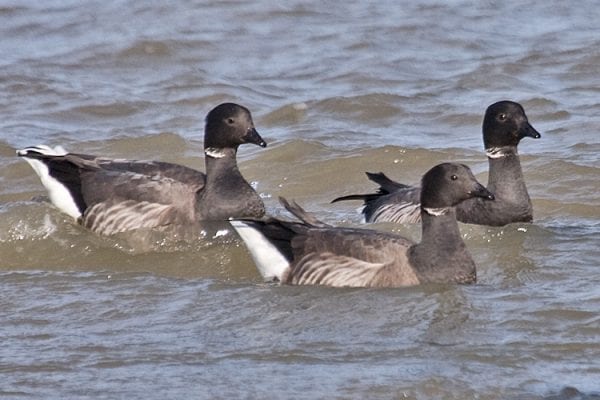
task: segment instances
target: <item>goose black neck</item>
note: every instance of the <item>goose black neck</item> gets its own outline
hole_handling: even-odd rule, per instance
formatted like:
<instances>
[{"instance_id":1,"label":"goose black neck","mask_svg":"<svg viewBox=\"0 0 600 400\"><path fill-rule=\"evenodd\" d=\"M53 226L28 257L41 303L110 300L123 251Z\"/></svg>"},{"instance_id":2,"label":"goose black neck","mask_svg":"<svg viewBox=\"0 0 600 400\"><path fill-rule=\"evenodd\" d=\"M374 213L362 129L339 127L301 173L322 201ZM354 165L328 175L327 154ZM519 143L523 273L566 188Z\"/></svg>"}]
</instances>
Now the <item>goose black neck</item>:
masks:
<instances>
[{"instance_id":1,"label":"goose black neck","mask_svg":"<svg viewBox=\"0 0 600 400\"><path fill-rule=\"evenodd\" d=\"M237 165L236 156L236 149L232 148L224 148L220 149L208 148L205 151L205 164L206 168L207 184L211 184L224 175L240 175Z\"/></svg>"},{"instance_id":2,"label":"goose black neck","mask_svg":"<svg viewBox=\"0 0 600 400\"><path fill-rule=\"evenodd\" d=\"M488 157L489 168L488 189L494 193L496 193L503 188L512 188L516 186L523 186L521 189L526 192L526 190L523 184L523 175L519 157L516 146L514 147L510 147L503 151L502 156L496 157Z\"/></svg>"}]
</instances>

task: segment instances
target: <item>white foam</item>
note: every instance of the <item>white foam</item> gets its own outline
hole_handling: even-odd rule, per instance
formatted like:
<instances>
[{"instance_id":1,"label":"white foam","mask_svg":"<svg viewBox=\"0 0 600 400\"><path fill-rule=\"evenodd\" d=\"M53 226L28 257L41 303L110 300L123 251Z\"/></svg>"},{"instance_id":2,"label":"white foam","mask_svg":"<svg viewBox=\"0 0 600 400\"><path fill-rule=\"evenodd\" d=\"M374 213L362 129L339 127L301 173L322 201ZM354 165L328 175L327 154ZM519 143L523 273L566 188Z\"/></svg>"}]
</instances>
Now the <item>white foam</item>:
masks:
<instances>
[{"instance_id":1,"label":"white foam","mask_svg":"<svg viewBox=\"0 0 600 400\"><path fill-rule=\"evenodd\" d=\"M218 237L226 236L229 232L229 230L227 229L223 229L219 230L214 234L213 239L220 238Z\"/></svg>"}]
</instances>

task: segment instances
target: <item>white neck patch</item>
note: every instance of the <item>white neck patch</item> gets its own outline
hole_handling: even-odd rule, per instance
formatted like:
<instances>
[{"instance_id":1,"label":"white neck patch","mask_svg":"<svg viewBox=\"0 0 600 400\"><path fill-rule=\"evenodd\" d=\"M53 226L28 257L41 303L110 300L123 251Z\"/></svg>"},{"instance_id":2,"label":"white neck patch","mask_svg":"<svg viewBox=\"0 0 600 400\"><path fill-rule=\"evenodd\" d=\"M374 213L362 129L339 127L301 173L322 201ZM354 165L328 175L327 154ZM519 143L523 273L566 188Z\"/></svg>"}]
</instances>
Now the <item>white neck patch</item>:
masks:
<instances>
[{"instance_id":1,"label":"white neck patch","mask_svg":"<svg viewBox=\"0 0 600 400\"><path fill-rule=\"evenodd\" d=\"M219 148L209 147L204 150L205 154L213 158L223 158L227 155L223 148Z\"/></svg>"},{"instance_id":2,"label":"white neck patch","mask_svg":"<svg viewBox=\"0 0 600 400\"><path fill-rule=\"evenodd\" d=\"M516 153L513 147L506 146L508 147L494 147L486 149L486 153L487 157L493 159L497 159L505 157Z\"/></svg>"},{"instance_id":3,"label":"white neck patch","mask_svg":"<svg viewBox=\"0 0 600 400\"><path fill-rule=\"evenodd\" d=\"M428 214L434 216L439 216L447 214L450 210L451 209L447 207L441 208L425 208L424 206L423 210Z\"/></svg>"}]
</instances>

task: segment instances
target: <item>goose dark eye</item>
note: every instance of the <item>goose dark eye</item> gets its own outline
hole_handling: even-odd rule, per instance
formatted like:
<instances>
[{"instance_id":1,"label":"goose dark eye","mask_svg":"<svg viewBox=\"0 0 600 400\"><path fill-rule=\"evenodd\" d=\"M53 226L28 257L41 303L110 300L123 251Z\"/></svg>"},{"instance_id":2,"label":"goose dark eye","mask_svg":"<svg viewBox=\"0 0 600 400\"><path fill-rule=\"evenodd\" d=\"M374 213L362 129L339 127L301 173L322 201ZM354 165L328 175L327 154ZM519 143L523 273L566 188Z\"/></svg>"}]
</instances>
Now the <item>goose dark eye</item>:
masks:
<instances>
[{"instance_id":1,"label":"goose dark eye","mask_svg":"<svg viewBox=\"0 0 600 400\"><path fill-rule=\"evenodd\" d=\"M228 118L227 121L228 124L232 125L234 123L234 119L232 118Z\"/></svg>"},{"instance_id":2,"label":"goose dark eye","mask_svg":"<svg viewBox=\"0 0 600 400\"><path fill-rule=\"evenodd\" d=\"M451 180L457 180L458 179L457 175L452 175L451 178Z\"/></svg>"},{"instance_id":3,"label":"goose dark eye","mask_svg":"<svg viewBox=\"0 0 600 400\"><path fill-rule=\"evenodd\" d=\"M501 121L505 121L507 117L508 116L504 113L502 113L498 115L498 119Z\"/></svg>"}]
</instances>

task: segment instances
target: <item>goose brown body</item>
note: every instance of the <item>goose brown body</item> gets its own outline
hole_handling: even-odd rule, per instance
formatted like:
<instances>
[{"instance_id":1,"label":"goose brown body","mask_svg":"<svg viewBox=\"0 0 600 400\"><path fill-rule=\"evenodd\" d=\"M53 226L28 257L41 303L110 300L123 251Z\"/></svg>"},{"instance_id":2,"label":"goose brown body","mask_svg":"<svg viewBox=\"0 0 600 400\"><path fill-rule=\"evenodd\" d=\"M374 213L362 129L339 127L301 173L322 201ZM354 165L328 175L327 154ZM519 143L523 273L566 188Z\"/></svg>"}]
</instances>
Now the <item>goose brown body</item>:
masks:
<instances>
[{"instance_id":1,"label":"goose brown body","mask_svg":"<svg viewBox=\"0 0 600 400\"><path fill-rule=\"evenodd\" d=\"M338 287L400 287L432 282L441 283L471 283L477 281L475 264L461 237L456 219L455 206L468 199L476 197L492 200L494 196L476 181L467 166L447 163L432 168L423 178L423 187L421 203L423 226L421 242L415 243L399 235L367 229L333 227L321 222L295 204L281 199L282 203L299 221L286 221L279 219L233 221L232 224L245 242L259 269L265 278L275 278L283 283L298 285L324 285ZM274 256L272 252L277 252L280 257Z\"/></svg>"},{"instance_id":2,"label":"goose brown body","mask_svg":"<svg viewBox=\"0 0 600 400\"><path fill-rule=\"evenodd\" d=\"M37 146L20 150L16 153L27 160L38 174L49 192L51 200L56 206L75 218L83 225L95 232L106 235L142 228L154 228L167 226L188 225L200 221L247 217L261 217L264 213L264 205L260 197L243 177L237 167L236 154L240 144L251 143L266 147L265 143L256 130L250 112L245 107L231 103L224 103L214 108L207 115L204 141L206 173L201 172L181 165L156 161L122 160L57 151L46 146Z\"/></svg>"},{"instance_id":3,"label":"goose brown body","mask_svg":"<svg viewBox=\"0 0 600 400\"><path fill-rule=\"evenodd\" d=\"M489 176L487 188L495 195L497 201L489 202L478 198L467 200L457 206L457 218L460 222L493 226L500 226L515 222L531 222L533 218L533 207L526 186L517 149L518 142L525 137L539 138L540 134L530 125L521 104L509 101L502 101L490 105L486 111L482 128L485 147L489 162ZM368 178L380 186L377 193L352 195L335 198L333 202L348 200L362 200L364 204L363 212L366 222L380 222L415 223L420 221L421 215L419 203L421 188L396 182L381 173L367 173Z\"/></svg>"}]
</instances>

